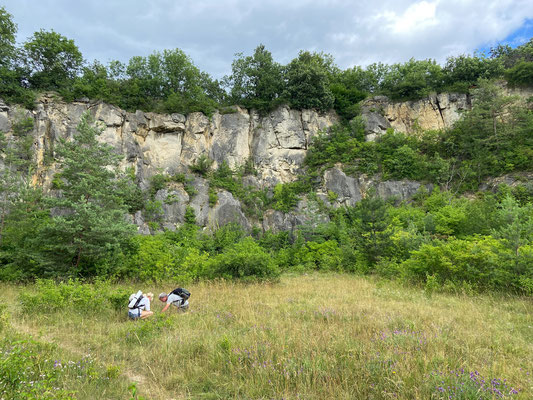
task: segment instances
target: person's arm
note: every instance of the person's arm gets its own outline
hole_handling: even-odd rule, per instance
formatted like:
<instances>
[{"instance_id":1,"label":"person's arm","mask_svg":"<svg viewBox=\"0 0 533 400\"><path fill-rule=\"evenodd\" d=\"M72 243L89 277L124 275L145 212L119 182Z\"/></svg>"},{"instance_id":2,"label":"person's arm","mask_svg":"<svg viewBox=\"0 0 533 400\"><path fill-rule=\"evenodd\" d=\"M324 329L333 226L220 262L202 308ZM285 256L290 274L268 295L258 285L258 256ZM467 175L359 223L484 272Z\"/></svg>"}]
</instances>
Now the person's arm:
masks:
<instances>
[{"instance_id":1,"label":"person's arm","mask_svg":"<svg viewBox=\"0 0 533 400\"><path fill-rule=\"evenodd\" d=\"M161 312L164 312L169 308L170 304L171 303L167 303L164 308L163 308Z\"/></svg>"}]
</instances>

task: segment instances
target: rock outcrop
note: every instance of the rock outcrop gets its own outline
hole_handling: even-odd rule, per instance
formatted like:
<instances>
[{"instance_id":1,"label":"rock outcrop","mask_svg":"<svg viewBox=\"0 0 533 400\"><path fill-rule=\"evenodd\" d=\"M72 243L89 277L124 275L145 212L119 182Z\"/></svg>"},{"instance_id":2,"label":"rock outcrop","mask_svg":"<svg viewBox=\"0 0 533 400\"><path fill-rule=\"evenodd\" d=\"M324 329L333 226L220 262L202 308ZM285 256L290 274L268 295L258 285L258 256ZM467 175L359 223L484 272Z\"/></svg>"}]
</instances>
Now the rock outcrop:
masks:
<instances>
[{"instance_id":1,"label":"rock outcrop","mask_svg":"<svg viewBox=\"0 0 533 400\"><path fill-rule=\"evenodd\" d=\"M449 128L458 120L465 111L470 111L475 100L476 96L474 89L473 94L459 93L434 93L420 100L395 102L384 96L375 96L364 101L362 105L362 113L365 123L366 140L371 141L375 140L390 128L396 131L411 134L423 131L444 129ZM533 96L533 88L511 88L501 81L498 85L503 95L514 96L525 99Z\"/></svg>"},{"instance_id":2,"label":"rock outcrop","mask_svg":"<svg viewBox=\"0 0 533 400\"><path fill-rule=\"evenodd\" d=\"M89 112L103 128L98 140L112 146L117 153L124 155L121 169L132 168L139 186L144 191L150 189L150 178L157 174L172 174L188 172L190 167L206 156L213 161L213 169L226 162L232 169L251 161L257 175L245 177L247 184L257 189L272 188L277 184L294 181L301 170L308 146L313 137L339 121L335 112L321 113L311 110L293 110L283 106L266 115L261 115L255 111L234 107L224 113L216 113L210 117L198 112L187 115L175 114L159 114L139 111L132 113L101 102L79 101L65 103L50 95L40 98L33 112L9 106L0 101L0 130L6 132L8 139L12 136L13 123L23 118L30 117L34 120L34 130L30 133L34 139L33 146L37 167L33 182L50 190L55 171L53 162L55 146L60 139L70 140L76 133L76 128L83 114ZM232 222L237 222L247 229L251 229L253 223L261 225L259 221L249 221L243 212L240 202L230 192L218 190L216 204L209 206L209 184L206 179L196 176L190 184L194 193L189 195L182 184L172 184L156 193L153 200L161 204L161 214L156 217L161 228L174 229L183 223L187 206L194 210L198 224L207 227L217 227ZM151 227L147 220L153 219L144 213L136 212L132 219L142 233L150 233Z\"/></svg>"},{"instance_id":3,"label":"rock outcrop","mask_svg":"<svg viewBox=\"0 0 533 400\"><path fill-rule=\"evenodd\" d=\"M413 197L423 185L416 181L405 180L397 181L394 180L382 181L370 178L363 175L355 178L346 175L339 167L335 167L326 171L324 175L323 184L323 192L318 194L321 199L326 203L335 207L346 206L353 206L368 194L371 189L375 190L376 194L383 198L388 199L393 198L399 200L407 200ZM431 185L425 185L426 189L431 190ZM330 193L334 193L333 199Z\"/></svg>"},{"instance_id":4,"label":"rock outcrop","mask_svg":"<svg viewBox=\"0 0 533 400\"><path fill-rule=\"evenodd\" d=\"M362 112L366 125L366 139L370 141L374 140L391 128L398 132L413 133L420 131L444 129L452 126L460 117L463 112L471 109L471 96L467 94L451 93L431 94L422 100L402 102L393 102L384 96L377 96L364 101L362 108Z\"/></svg>"},{"instance_id":5,"label":"rock outcrop","mask_svg":"<svg viewBox=\"0 0 533 400\"><path fill-rule=\"evenodd\" d=\"M334 112L322 113L311 110L293 110L287 107L281 107L264 116L255 111L234 107L223 113L217 112L210 117L198 112L187 115L175 114L161 114L138 111L133 113L100 102L80 101L65 103L51 96L43 96L32 111L6 105L0 101L0 131L6 132L8 140L13 137L13 126L22 118L30 117L34 120L33 147L37 167L33 182L50 190L54 172L54 150L58 140L72 138L83 114L89 112L102 127L103 131L98 140L112 146L123 158L121 168L133 171L140 190L149 191L151 178L158 174L174 175L186 173L191 180L187 184L173 182L155 193L153 200L160 204L157 226L166 229L174 229L183 224L188 207L195 211L197 224L211 229L234 221L248 230L255 228L274 231L292 230L299 226L314 226L328 220L319 202L333 207L354 206L373 188L382 197L404 200L411 198L420 188L421 183L410 181L381 181L376 177L351 177L346 175L339 166L325 171L317 195L302 198L295 209L289 213L273 210L249 218L236 195L222 189L210 190L208 179L191 175L189 168L206 157L212 160L214 169L226 163L232 168L252 163L257 174L243 177L243 185L253 191L265 190L271 195L276 184L293 182L303 170L303 162L313 137L340 121ZM474 98L466 94L434 94L419 101L395 103L382 96L367 99L362 106L366 127L367 140L374 140L391 128L401 132L412 133L423 130L448 128L460 118L462 112L470 109ZM139 211L130 217L142 233L147 234L154 231L153 216ZM526 97L533 95L527 90L523 93L508 92Z\"/></svg>"},{"instance_id":6,"label":"rock outcrop","mask_svg":"<svg viewBox=\"0 0 533 400\"><path fill-rule=\"evenodd\" d=\"M201 113L193 113L187 116L176 114L166 115L140 112L130 113L107 104L79 102L64 103L45 96L38 104L32 116L35 121L35 143L38 165L43 167L45 155L53 155L54 144L59 138L67 139L72 137L83 113L89 111L104 127L100 140L111 145L124 156L124 167L134 167L142 188L146 188L150 177L155 174L183 171L204 156L213 160L215 169L225 161L232 168L245 164L248 160L252 160L258 173L258 179L269 184L284 183L293 180L301 165L310 141L314 135L338 122L338 118L334 112L320 113L310 110L296 111L283 106L263 117L256 112L236 107L229 113L216 113L210 118ZM11 128L11 121L16 118L16 111L3 108L0 112L0 129L8 132ZM44 168L39 168L38 182L46 186L50 182Z\"/></svg>"}]
</instances>

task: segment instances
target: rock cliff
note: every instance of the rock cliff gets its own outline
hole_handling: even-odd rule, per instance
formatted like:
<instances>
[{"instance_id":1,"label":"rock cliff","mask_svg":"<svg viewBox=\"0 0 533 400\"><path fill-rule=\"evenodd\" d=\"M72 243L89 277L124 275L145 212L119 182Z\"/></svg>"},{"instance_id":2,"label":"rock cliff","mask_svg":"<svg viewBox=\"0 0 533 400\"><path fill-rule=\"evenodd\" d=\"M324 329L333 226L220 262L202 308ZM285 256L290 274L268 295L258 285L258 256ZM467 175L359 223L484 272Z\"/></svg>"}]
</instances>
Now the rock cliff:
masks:
<instances>
[{"instance_id":1,"label":"rock cliff","mask_svg":"<svg viewBox=\"0 0 533 400\"><path fill-rule=\"evenodd\" d=\"M339 166L325 171L314 200L302 198L294 210L288 213L274 210L263 210L261 215L248 216L236 195L219 189L216 194L216 202L210 201L209 180L190 173L189 167L206 157L212 160L214 169L226 162L232 168L252 163L257 173L243 178L244 186L252 190L267 190L271 193L276 184L294 181L302 170L303 162L308 148L314 136L340 121L335 112L321 113L311 110L296 111L283 106L264 116L254 111L235 107L209 117L201 113L182 114L131 113L110 105L98 102L80 101L66 104L50 95L41 97L33 111L7 106L0 101L0 130L6 132L9 141L14 123L22 118L31 117L34 123L33 147L37 168L33 178L35 183L49 190L54 174L54 148L59 139L70 139L76 132L76 127L85 111L91 113L104 129L98 140L111 145L123 158L121 167L133 169L138 186L145 191L150 190L150 180L153 175L184 173L189 177L189 191L185 184L174 182L156 193L154 199L160 202L162 210L161 228L172 229L183 224L187 207L193 207L198 225L216 227L235 221L247 229L255 227L265 230L291 230L302 224L316 224L327 220L327 216L321 213L317 201L336 207L345 205L352 206L362 199L369 188L373 186L382 197L411 198L420 187L420 183L407 181L379 181L371 178L346 176ZM451 126L460 116L463 111L470 109L473 99L467 94L437 94L418 101L394 103L384 97L375 97L365 101L362 108L367 140L373 140L389 128L408 133L421 129L439 129ZM139 211L130 217L142 233L149 234L154 228L147 223L145 213Z\"/></svg>"},{"instance_id":2,"label":"rock cliff","mask_svg":"<svg viewBox=\"0 0 533 400\"><path fill-rule=\"evenodd\" d=\"M374 140L391 128L398 132L402 132L410 134L418 131L437 130L451 127L461 116L464 112L470 110L476 98L476 93L473 89L472 94L458 93L434 93L425 98L414 101L394 102L384 96L375 96L364 101L362 105L362 113L366 126L366 140ZM502 94L509 96L516 96L522 98L533 96L533 88L509 88L503 82L499 84Z\"/></svg>"}]
</instances>

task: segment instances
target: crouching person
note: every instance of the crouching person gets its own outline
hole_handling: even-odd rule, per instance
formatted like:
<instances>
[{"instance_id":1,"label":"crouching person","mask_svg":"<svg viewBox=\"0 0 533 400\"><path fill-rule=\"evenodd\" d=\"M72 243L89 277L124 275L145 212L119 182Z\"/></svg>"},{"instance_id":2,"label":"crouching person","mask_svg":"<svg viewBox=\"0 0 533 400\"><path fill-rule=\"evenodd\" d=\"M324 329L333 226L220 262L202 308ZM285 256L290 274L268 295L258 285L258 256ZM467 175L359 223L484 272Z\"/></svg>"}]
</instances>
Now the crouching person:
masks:
<instances>
[{"instance_id":1,"label":"crouching person","mask_svg":"<svg viewBox=\"0 0 533 400\"><path fill-rule=\"evenodd\" d=\"M164 312L172 305L176 307L178 312L184 312L188 310L189 306L188 298L190 297L190 293L185 289L181 288L177 288L168 294L166 293L162 293L158 296L160 301L166 304L162 310Z\"/></svg>"},{"instance_id":2,"label":"crouching person","mask_svg":"<svg viewBox=\"0 0 533 400\"><path fill-rule=\"evenodd\" d=\"M151 301L153 301L153 293L148 293L144 294L140 291L135 294L132 294L129 299L128 309L128 314L129 318L133 320L139 319L144 319L149 317L153 315L153 311L151 311L150 306Z\"/></svg>"}]
</instances>

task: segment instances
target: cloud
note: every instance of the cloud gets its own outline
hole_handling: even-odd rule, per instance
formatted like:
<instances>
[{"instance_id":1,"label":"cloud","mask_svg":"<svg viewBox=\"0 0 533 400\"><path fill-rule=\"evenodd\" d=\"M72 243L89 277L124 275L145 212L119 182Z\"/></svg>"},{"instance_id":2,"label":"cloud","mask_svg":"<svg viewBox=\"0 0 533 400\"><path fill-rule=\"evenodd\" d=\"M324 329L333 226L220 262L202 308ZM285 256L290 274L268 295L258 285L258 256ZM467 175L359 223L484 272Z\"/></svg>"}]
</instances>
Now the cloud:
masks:
<instances>
[{"instance_id":1,"label":"cloud","mask_svg":"<svg viewBox=\"0 0 533 400\"><path fill-rule=\"evenodd\" d=\"M393 12L386 11L380 15L379 14L377 19L382 19L386 21L387 29L390 29L391 33L396 35L411 36L417 35L422 31L429 29L438 25L438 21L435 14L437 2L431 3L424 1L423 1L409 5L408 7L402 14L398 15Z\"/></svg>"},{"instance_id":2,"label":"cloud","mask_svg":"<svg viewBox=\"0 0 533 400\"><path fill-rule=\"evenodd\" d=\"M280 63L287 63L302 50L322 51L332 54L341 68L381 61L386 63L403 62L412 57L423 59L431 58L443 63L447 56L468 53L503 40L511 35L533 17L533 3L529 0L487 0L482 4L477 0L377 0L370 2L347 0L159 0L93 0L85 2L74 2L70 0L4 0L4 5L13 15L19 26L19 40L23 41L39 28L52 29L74 39L88 60L97 59L104 62L114 59L125 61L135 55L147 55L153 51L177 47L188 53L199 67L217 77L229 73L235 52L250 54L258 44L263 43ZM514 41L526 40L523 35Z\"/></svg>"}]
</instances>

